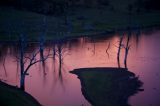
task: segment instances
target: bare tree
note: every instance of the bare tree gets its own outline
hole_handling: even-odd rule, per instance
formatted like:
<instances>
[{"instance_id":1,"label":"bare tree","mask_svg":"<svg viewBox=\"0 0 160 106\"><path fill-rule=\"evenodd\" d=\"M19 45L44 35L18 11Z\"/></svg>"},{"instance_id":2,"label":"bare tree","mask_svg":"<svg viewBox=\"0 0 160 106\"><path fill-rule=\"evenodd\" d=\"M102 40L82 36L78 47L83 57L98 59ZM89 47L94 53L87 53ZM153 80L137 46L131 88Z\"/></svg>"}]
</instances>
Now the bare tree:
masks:
<instances>
[{"instance_id":1,"label":"bare tree","mask_svg":"<svg viewBox=\"0 0 160 106\"><path fill-rule=\"evenodd\" d=\"M44 61L44 48L45 40L45 36L43 35L41 35L39 41L40 57L42 61L43 59ZM41 64L43 69L43 73L46 74L45 67L46 69L46 66L45 61L40 62L43 64Z\"/></svg>"},{"instance_id":2,"label":"bare tree","mask_svg":"<svg viewBox=\"0 0 160 106\"><path fill-rule=\"evenodd\" d=\"M42 28L41 36L39 38L39 42L40 56L41 60L44 60L44 47L46 40L45 40L47 33L47 16L44 15L43 19ZM42 65L44 76L46 73L45 69L46 67L45 61L41 61L42 64L40 65Z\"/></svg>"},{"instance_id":3,"label":"bare tree","mask_svg":"<svg viewBox=\"0 0 160 106\"><path fill-rule=\"evenodd\" d=\"M43 57L45 58L36 59L36 56L40 53L40 49L39 49L31 54L30 56L26 56L25 54L25 50L27 45L25 37L22 35L21 34L19 43L20 45L19 47L20 51L20 55L16 58L19 60L20 64L20 88L21 90L25 90L25 78L27 74L28 76L28 72L31 67L32 66L37 63L40 62L47 60L49 58L50 54L48 52L47 56ZM24 64L27 62L28 62L28 64Z\"/></svg>"},{"instance_id":4,"label":"bare tree","mask_svg":"<svg viewBox=\"0 0 160 106\"><path fill-rule=\"evenodd\" d=\"M61 70L63 59L63 49L64 49L62 45L62 43L59 43L57 46L57 54L59 61L59 75L61 75Z\"/></svg>"},{"instance_id":5,"label":"bare tree","mask_svg":"<svg viewBox=\"0 0 160 106\"><path fill-rule=\"evenodd\" d=\"M66 56L67 50L68 49L65 49L64 45L63 47L63 40L59 41L58 41L56 53L57 57L58 55L59 65L59 75L61 75L61 71L64 57Z\"/></svg>"},{"instance_id":6,"label":"bare tree","mask_svg":"<svg viewBox=\"0 0 160 106\"><path fill-rule=\"evenodd\" d=\"M107 53L109 59L109 55L108 51L110 48L110 43L109 41L108 46L106 50L106 54Z\"/></svg>"},{"instance_id":7,"label":"bare tree","mask_svg":"<svg viewBox=\"0 0 160 106\"><path fill-rule=\"evenodd\" d=\"M53 60L55 60L56 56L56 46L54 42L53 44Z\"/></svg>"},{"instance_id":8,"label":"bare tree","mask_svg":"<svg viewBox=\"0 0 160 106\"><path fill-rule=\"evenodd\" d=\"M127 68L127 59L129 51L131 45L129 45L130 39L130 33L127 37L127 42L125 47L124 45L125 50L125 54L124 61L125 68Z\"/></svg>"},{"instance_id":9,"label":"bare tree","mask_svg":"<svg viewBox=\"0 0 160 106\"><path fill-rule=\"evenodd\" d=\"M123 41L123 36L121 36L120 39L118 48L117 59L118 66L120 69L120 57L121 49L123 45L122 43Z\"/></svg>"},{"instance_id":10,"label":"bare tree","mask_svg":"<svg viewBox=\"0 0 160 106\"><path fill-rule=\"evenodd\" d=\"M120 68L121 67L120 64L120 57L121 49L124 48L125 50L124 63L125 68L127 68L127 59L128 55L131 45L129 45L130 39L130 34L131 36L130 31L127 37L126 45L122 44L124 36L121 36L120 39L118 49L117 55L117 59L118 67Z\"/></svg>"}]
</instances>

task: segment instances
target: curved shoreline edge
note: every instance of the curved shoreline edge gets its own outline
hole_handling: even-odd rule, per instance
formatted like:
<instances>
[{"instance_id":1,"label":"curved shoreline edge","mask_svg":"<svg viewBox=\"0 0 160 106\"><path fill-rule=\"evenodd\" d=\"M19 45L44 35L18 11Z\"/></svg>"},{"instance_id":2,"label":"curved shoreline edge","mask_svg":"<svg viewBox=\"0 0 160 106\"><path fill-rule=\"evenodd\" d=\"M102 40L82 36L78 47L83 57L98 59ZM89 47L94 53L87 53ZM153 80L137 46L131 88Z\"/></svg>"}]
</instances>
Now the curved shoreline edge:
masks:
<instances>
[{"instance_id":1,"label":"curved shoreline edge","mask_svg":"<svg viewBox=\"0 0 160 106\"><path fill-rule=\"evenodd\" d=\"M42 106L36 99L26 92L25 92L21 90L15 86L9 85L1 81L0 82L0 93L1 91L0 100L0 105L10 106L11 104L12 103L14 103L14 105L17 104L17 106L21 104L18 103L24 104L24 106L28 105L33 106ZM12 102L10 103L8 102Z\"/></svg>"}]
</instances>

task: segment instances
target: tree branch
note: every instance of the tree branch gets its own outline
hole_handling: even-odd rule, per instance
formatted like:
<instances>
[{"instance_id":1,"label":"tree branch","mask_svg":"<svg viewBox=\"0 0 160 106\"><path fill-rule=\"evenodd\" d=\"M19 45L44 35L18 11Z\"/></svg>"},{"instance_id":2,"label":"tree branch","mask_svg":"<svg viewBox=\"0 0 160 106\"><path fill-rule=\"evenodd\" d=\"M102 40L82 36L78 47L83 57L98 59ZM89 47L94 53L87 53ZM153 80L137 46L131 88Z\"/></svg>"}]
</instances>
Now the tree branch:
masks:
<instances>
[{"instance_id":1,"label":"tree branch","mask_svg":"<svg viewBox=\"0 0 160 106\"><path fill-rule=\"evenodd\" d=\"M49 55L45 56L45 58L34 61L34 62L32 61L36 59L35 58L40 51L36 52L38 53L33 54L33 55L28 66L27 67L24 72L24 74L27 74L28 71L31 66L39 62L41 62L46 60L51 57L49 57L49 56L53 55L49 53L47 54ZM50 50L49 51L50 53Z\"/></svg>"}]
</instances>

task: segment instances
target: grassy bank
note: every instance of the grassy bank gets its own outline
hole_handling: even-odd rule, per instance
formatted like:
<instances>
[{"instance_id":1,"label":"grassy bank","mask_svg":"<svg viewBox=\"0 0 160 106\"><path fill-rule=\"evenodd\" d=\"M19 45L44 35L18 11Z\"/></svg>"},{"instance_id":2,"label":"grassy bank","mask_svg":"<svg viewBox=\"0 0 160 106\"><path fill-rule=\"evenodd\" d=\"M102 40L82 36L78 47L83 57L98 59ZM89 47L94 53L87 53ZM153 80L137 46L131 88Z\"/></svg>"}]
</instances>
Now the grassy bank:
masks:
<instances>
[{"instance_id":1,"label":"grassy bank","mask_svg":"<svg viewBox=\"0 0 160 106\"><path fill-rule=\"evenodd\" d=\"M133 95L139 91L141 86L142 86L142 82L138 80L134 73L130 72L126 69L120 68L84 68L80 69L76 69L70 73L73 73L77 75L81 82L82 90L82 92L86 99L94 106L130 106L128 103L128 98Z\"/></svg>"},{"instance_id":2,"label":"grassy bank","mask_svg":"<svg viewBox=\"0 0 160 106\"><path fill-rule=\"evenodd\" d=\"M0 81L0 106L41 106L32 96L27 93L24 92L17 88L13 86L8 85Z\"/></svg>"},{"instance_id":3,"label":"grassy bank","mask_svg":"<svg viewBox=\"0 0 160 106\"><path fill-rule=\"evenodd\" d=\"M57 39L73 36L73 37L85 35L92 35L105 32L111 32L116 31L120 29L125 29L129 26L135 28L140 28L154 26L159 26L160 24L160 12L158 11L152 11L139 13L133 13L130 17L126 11L121 11L115 10L117 11L112 11L107 8L100 9L94 8L77 8L68 15L67 20L65 16L46 16L39 14L25 11L21 11L10 8L4 7L0 7L0 39L3 40L13 40L18 38L16 37L22 34L26 35L30 38L28 39L37 40L39 35L46 35L46 40ZM67 21L68 19L67 24L66 23L66 19Z\"/></svg>"}]
</instances>

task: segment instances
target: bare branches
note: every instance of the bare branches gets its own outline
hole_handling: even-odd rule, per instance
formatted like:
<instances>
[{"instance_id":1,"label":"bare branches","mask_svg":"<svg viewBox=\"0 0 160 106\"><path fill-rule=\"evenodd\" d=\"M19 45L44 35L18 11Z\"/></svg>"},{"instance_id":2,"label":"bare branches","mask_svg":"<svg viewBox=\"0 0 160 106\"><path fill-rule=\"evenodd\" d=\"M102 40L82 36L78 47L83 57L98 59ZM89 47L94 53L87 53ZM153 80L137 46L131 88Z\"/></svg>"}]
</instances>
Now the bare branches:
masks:
<instances>
[{"instance_id":1,"label":"bare branches","mask_svg":"<svg viewBox=\"0 0 160 106\"><path fill-rule=\"evenodd\" d=\"M44 39L41 40L39 46L41 47L37 48L39 49L29 55L25 54L26 50L27 44L25 37L26 36L21 35L20 37L19 44L19 51L20 49L19 54L20 55L16 57L17 61L20 62L20 71L21 69L20 73L21 72L20 76L21 74L20 81L20 87L23 91L24 90L24 86L25 78L26 75L30 75L27 73L30 68L30 67L39 62L43 62L48 59L51 54L50 53L50 49L49 51L47 55L48 56L46 56L43 58L38 59L36 58L38 54L40 54L44 48L43 47Z\"/></svg>"},{"instance_id":2,"label":"bare branches","mask_svg":"<svg viewBox=\"0 0 160 106\"><path fill-rule=\"evenodd\" d=\"M49 56L53 55L51 54L50 53L50 49L49 51L47 55L48 56L46 56L43 58L41 58L37 60L35 60L37 55L40 53L40 50L36 51L38 52L33 53L32 57L30 58L31 57L27 57L30 61L29 65L27 67L24 72L26 74L31 66L39 62L45 61L49 58L51 58Z\"/></svg>"},{"instance_id":3,"label":"bare branches","mask_svg":"<svg viewBox=\"0 0 160 106\"><path fill-rule=\"evenodd\" d=\"M127 67L127 58L129 50L131 46L130 44L129 46L130 39L130 35L129 33L127 40L127 42L125 48L125 54L124 63L126 69Z\"/></svg>"},{"instance_id":4,"label":"bare branches","mask_svg":"<svg viewBox=\"0 0 160 106\"><path fill-rule=\"evenodd\" d=\"M110 47L110 41L106 50L106 52L108 56L109 59L109 55L108 51Z\"/></svg>"},{"instance_id":5,"label":"bare branches","mask_svg":"<svg viewBox=\"0 0 160 106\"><path fill-rule=\"evenodd\" d=\"M25 59L27 59L31 60L31 57L27 56L24 56Z\"/></svg>"},{"instance_id":6,"label":"bare branches","mask_svg":"<svg viewBox=\"0 0 160 106\"><path fill-rule=\"evenodd\" d=\"M121 49L123 46L122 41L123 43L123 36L121 36L120 39L118 48L117 59L118 66L120 69L120 55Z\"/></svg>"},{"instance_id":7,"label":"bare branches","mask_svg":"<svg viewBox=\"0 0 160 106\"><path fill-rule=\"evenodd\" d=\"M121 36L120 39L118 48L117 59L118 66L120 69L120 56L121 48L124 48L125 50L124 63L126 69L127 67L127 59L128 53L131 47L130 43L129 45L130 41L130 34L128 34L126 44L122 44L123 40L123 37L125 36Z\"/></svg>"}]
</instances>

